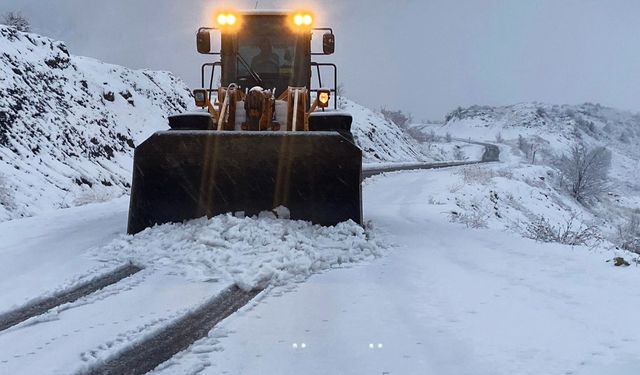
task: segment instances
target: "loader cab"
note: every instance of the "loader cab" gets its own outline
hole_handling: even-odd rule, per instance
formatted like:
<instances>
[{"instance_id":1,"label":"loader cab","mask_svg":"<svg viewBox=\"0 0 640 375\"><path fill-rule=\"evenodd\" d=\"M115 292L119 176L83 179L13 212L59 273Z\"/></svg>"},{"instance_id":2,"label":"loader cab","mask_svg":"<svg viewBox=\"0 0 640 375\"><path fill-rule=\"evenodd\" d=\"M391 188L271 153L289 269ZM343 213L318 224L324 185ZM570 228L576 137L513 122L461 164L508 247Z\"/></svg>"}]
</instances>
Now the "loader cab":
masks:
<instances>
[{"instance_id":1,"label":"loader cab","mask_svg":"<svg viewBox=\"0 0 640 375\"><path fill-rule=\"evenodd\" d=\"M222 34L222 47L221 51L222 67L222 77L221 82L224 87L234 82L244 88L250 88L254 86L260 86L264 88L276 88L276 97L286 90L288 86L310 86L310 64L311 32L296 32L287 26L288 18L282 15L252 15L244 18L246 23L239 32Z\"/></svg>"},{"instance_id":2,"label":"loader cab","mask_svg":"<svg viewBox=\"0 0 640 375\"><path fill-rule=\"evenodd\" d=\"M205 54L220 56L220 61L202 64L202 88L208 88L211 94L218 85L225 87L233 83L239 85L242 90L248 90L255 86L260 86L266 89L274 89L277 98L290 87L307 87L312 92L324 87L322 75L334 75L326 78L324 83L335 93L337 72L334 64L312 62L312 55L327 55L333 53L335 40L332 29L326 28L312 28L311 21L307 24L296 25L296 16L305 21L312 15L301 15L294 12L274 12L255 11L239 14L233 14L233 25L219 25L215 28L200 28L197 35L198 52ZM315 32L324 31L322 52L312 52L312 38ZM220 51L211 51L212 41L219 34Z\"/></svg>"}]
</instances>

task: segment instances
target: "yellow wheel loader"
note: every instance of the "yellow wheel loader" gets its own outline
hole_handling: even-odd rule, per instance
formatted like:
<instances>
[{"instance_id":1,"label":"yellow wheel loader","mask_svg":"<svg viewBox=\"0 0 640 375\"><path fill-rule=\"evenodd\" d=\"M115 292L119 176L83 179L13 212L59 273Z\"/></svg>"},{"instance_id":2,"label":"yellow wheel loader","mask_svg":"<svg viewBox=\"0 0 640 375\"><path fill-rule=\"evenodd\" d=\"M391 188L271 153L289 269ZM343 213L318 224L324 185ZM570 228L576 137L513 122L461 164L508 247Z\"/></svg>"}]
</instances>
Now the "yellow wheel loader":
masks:
<instances>
[{"instance_id":1,"label":"yellow wheel loader","mask_svg":"<svg viewBox=\"0 0 640 375\"><path fill-rule=\"evenodd\" d=\"M201 27L196 34L198 53L219 57L217 61L205 63L201 66L202 88L193 91L198 111L179 114L169 117L169 130L155 133L135 149L128 226L128 234L134 234L153 225L227 213L251 216L280 207L287 208L291 219L307 220L320 225L332 225L350 219L362 225L361 177L362 171L362 152L354 143L351 133L351 115L336 111L337 68L334 64L311 61L314 56L334 53L335 37L331 28L314 28L312 14L305 12L273 11L249 11L245 12L222 12L215 17L217 27ZM312 36L322 32L322 52L312 52ZM219 35L220 49L212 52L212 37Z\"/></svg>"}]
</instances>

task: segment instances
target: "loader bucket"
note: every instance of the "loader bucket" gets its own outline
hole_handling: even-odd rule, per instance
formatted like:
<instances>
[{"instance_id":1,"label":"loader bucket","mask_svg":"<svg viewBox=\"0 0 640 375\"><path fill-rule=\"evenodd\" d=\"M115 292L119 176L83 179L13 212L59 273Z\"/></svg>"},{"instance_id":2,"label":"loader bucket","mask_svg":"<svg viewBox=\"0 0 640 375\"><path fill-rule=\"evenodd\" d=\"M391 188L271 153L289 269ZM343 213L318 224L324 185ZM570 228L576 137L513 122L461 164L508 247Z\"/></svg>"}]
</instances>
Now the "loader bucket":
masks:
<instances>
[{"instance_id":1,"label":"loader bucket","mask_svg":"<svg viewBox=\"0 0 640 375\"><path fill-rule=\"evenodd\" d=\"M280 206L288 207L292 219L306 220L321 225L332 225L350 219L362 225L361 178L361 150L338 132L252 132L246 131L173 130L156 133L135 149L128 227L128 234L134 234L153 225L227 213L241 212L249 216Z\"/></svg>"}]
</instances>

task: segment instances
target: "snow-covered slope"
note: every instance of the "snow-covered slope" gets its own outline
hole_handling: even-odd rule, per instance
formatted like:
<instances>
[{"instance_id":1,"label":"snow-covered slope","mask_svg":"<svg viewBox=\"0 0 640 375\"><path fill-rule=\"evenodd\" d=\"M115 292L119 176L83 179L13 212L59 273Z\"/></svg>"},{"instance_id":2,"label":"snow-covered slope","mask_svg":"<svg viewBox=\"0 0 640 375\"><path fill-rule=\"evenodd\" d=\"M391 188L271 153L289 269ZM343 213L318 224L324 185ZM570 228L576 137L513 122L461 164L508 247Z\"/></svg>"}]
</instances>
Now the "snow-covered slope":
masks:
<instances>
[{"instance_id":1,"label":"snow-covered slope","mask_svg":"<svg viewBox=\"0 0 640 375\"><path fill-rule=\"evenodd\" d=\"M443 202L451 197L455 199L457 220L473 225L501 226L519 230L526 234L538 224L547 226L539 220L543 218L558 230L572 222L574 231L593 227L616 244L619 229L640 213L640 150L637 146L640 141L640 115L595 104L569 105L554 105L535 103L522 103L503 107L476 106L456 109L447 116L445 124L424 124L415 126L423 131L442 135L449 134L455 138L493 142L500 146L503 165L489 168L468 167L459 173L460 181L452 184L450 193L433 197L433 202ZM587 207L576 202L559 184L562 174L556 167L557 158L578 143L591 147L603 146L612 152L612 161L608 176L608 191Z\"/></svg>"},{"instance_id":2,"label":"snow-covered slope","mask_svg":"<svg viewBox=\"0 0 640 375\"><path fill-rule=\"evenodd\" d=\"M65 207L116 197L127 192L131 174L131 162L134 146L156 130L165 128L167 114L186 109L190 94L183 82L167 72L136 71L86 58L70 55L64 43L52 40L35 34L19 32L12 28L0 25L0 221L21 216L28 216L46 209Z\"/></svg>"},{"instance_id":3,"label":"snow-covered slope","mask_svg":"<svg viewBox=\"0 0 640 375\"><path fill-rule=\"evenodd\" d=\"M340 110L350 113L353 117L352 131L355 140L362 150L364 162L395 162L422 161L428 159L421 151L419 144L405 133L395 124L385 119L383 115L377 112L371 110L343 97L339 98Z\"/></svg>"},{"instance_id":4,"label":"snow-covered slope","mask_svg":"<svg viewBox=\"0 0 640 375\"><path fill-rule=\"evenodd\" d=\"M450 133L457 137L494 141L498 134L511 146L516 146L515 141L521 136L537 150L538 161L548 163L556 156L566 151L577 142L592 146L599 145L607 147L613 154L611 174L612 187L624 194L640 191L640 169L636 166L640 157L640 150L637 146L640 142L640 114L606 107L596 104L587 103L580 105L553 105L537 103L522 103L514 105L501 107L474 106L464 109L458 108L447 116L445 125L439 129Z\"/></svg>"},{"instance_id":5,"label":"snow-covered slope","mask_svg":"<svg viewBox=\"0 0 640 375\"><path fill-rule=\"evenodd\" d=\"M467 108L458 108L447 115L445 125L439 128L441 132L448 132L457 137L494 141L499 133L504 140L517 139L520 135L526 138L536 138L542 151L564 151L577 141L589 144L599 144L609 147L619 155L627 158L640 159L640 149L636 146L640 140L640 114L624 111L589 103L578 105L554 105L539 103L522 103L500 107L474 106Z\"/></svg>"}]
</instances>

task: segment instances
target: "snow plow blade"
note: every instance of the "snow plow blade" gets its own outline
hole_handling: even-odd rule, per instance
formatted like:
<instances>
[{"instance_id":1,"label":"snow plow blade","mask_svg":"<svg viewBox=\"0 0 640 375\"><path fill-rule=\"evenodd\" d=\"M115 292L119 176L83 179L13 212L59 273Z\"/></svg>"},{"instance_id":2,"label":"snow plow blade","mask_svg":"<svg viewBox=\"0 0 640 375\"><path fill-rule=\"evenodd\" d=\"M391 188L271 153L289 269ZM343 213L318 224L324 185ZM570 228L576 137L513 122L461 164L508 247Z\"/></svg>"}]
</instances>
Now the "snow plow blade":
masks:
<instances>
[{"instance_id":1,"label":"snow plow blade","mask_svg":"<svg viewBox=\"0 0 640 375\"><path fill-rule=\"evenodd\" d=\"M350 219L362 225L361 177L362 169L362 155L360 149L346 137L337 132L259 132L237 131L185 131L173 130L156 133L136 148L135 153L127 233L134 234L154 225L228 213L241 213L250 216L282 206L289 208L291 218L309 221L322 225L333 225Z\"/></svg>"}]
</instances>

